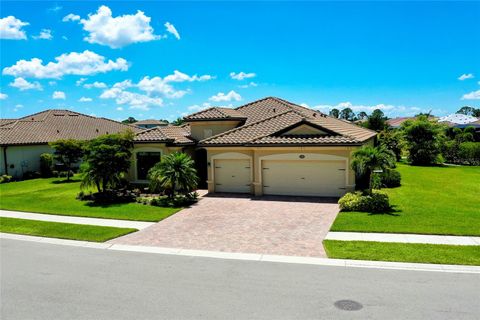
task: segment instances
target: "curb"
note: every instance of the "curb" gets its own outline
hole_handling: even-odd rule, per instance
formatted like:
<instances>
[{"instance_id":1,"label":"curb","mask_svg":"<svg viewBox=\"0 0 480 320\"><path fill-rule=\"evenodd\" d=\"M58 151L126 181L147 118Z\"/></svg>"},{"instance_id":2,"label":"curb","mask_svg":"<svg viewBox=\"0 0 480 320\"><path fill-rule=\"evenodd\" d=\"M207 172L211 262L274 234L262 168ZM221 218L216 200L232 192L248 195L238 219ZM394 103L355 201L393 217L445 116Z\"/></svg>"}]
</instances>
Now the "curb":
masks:
<instances>
[{"instance_id":1,"label":"curb","mask_svg":"<svg viewBox=\"0 0 480 320\"><path fill-rule=\"evenodd\" d=\"M440 272L463 273L475 273L480 274L480 266L456 265L430 264L395 262L370 261L358 260L336 259L309 257L272 255L247 253L235 253L212 251L194 250L186 249L127 245L103 243L98 243L83 241L69 240L21 235L16 234L0 233L0 239L7 239L59 245L63 245L99 249L121 251L147 253L208 258L266 262L298 264L329 266L382 269L399 270Z\"/></svg>"}]
</instances>

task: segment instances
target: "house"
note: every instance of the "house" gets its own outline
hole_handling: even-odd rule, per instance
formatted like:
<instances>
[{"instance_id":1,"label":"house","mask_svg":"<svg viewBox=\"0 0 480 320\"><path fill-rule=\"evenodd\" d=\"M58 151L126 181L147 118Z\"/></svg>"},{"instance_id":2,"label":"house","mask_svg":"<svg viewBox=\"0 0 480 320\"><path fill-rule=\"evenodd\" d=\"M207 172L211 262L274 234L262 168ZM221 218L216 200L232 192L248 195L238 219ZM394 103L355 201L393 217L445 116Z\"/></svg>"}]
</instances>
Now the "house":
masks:
<instances>
[{"instance_id":1,"label":"house","mask_svg":"<svg viewBox=\"0 0 480 320\"><path fill-rule=\"evenodd\" d=\"M148 120L143 120L135 122L134 125L138 127L146 129L153 128L159 126L167 126L168 124L169 123L164 121L153 119L146 119Z\"/></svg>"},{"instance_id":2,"label":"house","mask_svg":"<svg viewBox=\"0 0 480 320\"><path fill-rule=\"evenodd\" d=\"M40 155L43 153L53 153L53 150L49 147L48 143L61 139L71 139L88 140L103 134L120 132L128 129L138 132L143 131L136 127L120 123L112 120L90 116L76 112L67 110L57 110L51 109L17 119L2 119L0 122L0 174L6 174L21 178L25 172L32 171L38 171L40 166Z\"/></svg>"},{"instance_id":3,"label":"house","mask_svg":"<svg viewBox=\"0 0 480 320\"><path fill-rule=\"evenodd\" d=\"M139 133L135 139L135 160L130 173L132 180L138 182L144 182L146 178L145 172L164 154L179 150L190 153L196 162L200 180L205 183L210 192L223 192L252 194L257 196L266 195L323 196L337 197L354 188L355 184L354 172L350 168L351 156L353 151L365 144L374 144L375 132L278 98L268 97L233 109L218 107L209 108L185 117L185 125L181 127L158 127Z\"/></svg>"},{"instance_id":4,"label":"house","mask_svg":"<svg viewBox=\"0 0 480 320\"><path fill-rule=\"evenodd\" d=\"M21 177L23 172L39 170L39 157L41 153L52 151L47 142L68 138L87 140L102 134L118 132L130 129L135 132L132 164L127 176L134 183L147 183L148 170L161 160L162 156L177 151L189 153L195 161L200 181L200 186L214 192L242 193L256 195L281 195L337 197L355 188L355 176L350 167L352 152L362 146L374 143L376 132L279 98L269 97L234 108L214 107L186 116L184 126L160 126L144 129L102 118L97 118L66 110L49 110L18 119L5 121L0 124L0 136L2 172Z\"/></svg>"}]
</instances>

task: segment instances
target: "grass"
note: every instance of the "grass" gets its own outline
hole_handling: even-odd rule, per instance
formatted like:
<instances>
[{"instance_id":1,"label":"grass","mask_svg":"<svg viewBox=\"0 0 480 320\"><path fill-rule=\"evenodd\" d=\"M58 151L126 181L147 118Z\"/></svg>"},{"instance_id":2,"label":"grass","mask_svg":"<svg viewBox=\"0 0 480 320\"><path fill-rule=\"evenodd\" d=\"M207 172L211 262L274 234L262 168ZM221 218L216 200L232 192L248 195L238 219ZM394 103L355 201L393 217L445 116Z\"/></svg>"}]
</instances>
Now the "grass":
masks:
<instances>
[{"instance_id":1,"label":"grass","mask_svg":"<svg viewBox=\"0 0 480 320\"><path fill-rule=\"evenodd\" d=\"M480 246L466 246L444 245L420 244L388 243L361 241L348 241L324 240L323 243L326 251L329 258L363 260L390 261L401 262L424 263L449 264L472 265L480 265Z\"/></svg>"},{"instance_id":2,"label":"grass","mask_svg":"<svg viewBox=\"0 0 480 320\"><path fill-rule=\"evenodd\" d=\"M402 177L402 187L390 189L384 189L388 194L395 210L394 214L372 214L357 212L343 212L338 215L330 231L375 232L408 233L423 234L456 235L467 235L480 236L480 167L463 167L459 166L437 167L417 167L399 163L398 169Z\"/></svg>"},{"instance_id":3,"label":"grass","mask_svg":"<svg viewBox=\"0 0 480 320\"><path fill-rule=\"evenodd\" d=\"M138 230L137 229L129 228L106 227L102 226L85 225L65 223L51 222L12 218L0 217L0 232L37 236L46 237L66 239L87 241L96 242L103 242Z\"/></svg>"},{"instance_id":4,"label":"grass","mask_svg":"<svg viewBox=\"0 0 480 320\"><path fill-rule=\"evenodd\" d=\"M78 180L68 183L59 178L50 178L46 179L37 179L0 184L0 209L41 213L61 215L91 217L113 219L144 221L150 221L154 222L162 220L177 212L183 208L174 208L158 207L133 203L102 205L95 205L89 202L80 201L75 198L80 189Z\"/></svg>"}]
</instances>

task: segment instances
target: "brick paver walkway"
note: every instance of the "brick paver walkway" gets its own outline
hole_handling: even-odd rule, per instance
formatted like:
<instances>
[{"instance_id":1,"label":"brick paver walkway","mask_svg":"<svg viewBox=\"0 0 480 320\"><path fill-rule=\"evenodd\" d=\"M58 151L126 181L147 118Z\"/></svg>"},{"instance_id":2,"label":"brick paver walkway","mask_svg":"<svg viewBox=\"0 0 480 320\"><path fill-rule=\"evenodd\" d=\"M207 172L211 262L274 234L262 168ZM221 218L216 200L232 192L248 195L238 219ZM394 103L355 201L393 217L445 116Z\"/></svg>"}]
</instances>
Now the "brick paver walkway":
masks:
<instances>
[{"instance_id":1,"label":"brick paver walkway","mask_svg":"<svg viewBox=\"0 0 480 320\"><path fill-rule=\"evenodd\" d=\"M139 232L115 239L109 243L133 245L153 246L188 249L269 254L299 256L305 256L326 257L322 242L335 218L338 212L337 200L278 197L268 197L257 199L253 199L246 197L212 197L208 196L201 199L199 203Z\"/></svg>"}]
</instances>

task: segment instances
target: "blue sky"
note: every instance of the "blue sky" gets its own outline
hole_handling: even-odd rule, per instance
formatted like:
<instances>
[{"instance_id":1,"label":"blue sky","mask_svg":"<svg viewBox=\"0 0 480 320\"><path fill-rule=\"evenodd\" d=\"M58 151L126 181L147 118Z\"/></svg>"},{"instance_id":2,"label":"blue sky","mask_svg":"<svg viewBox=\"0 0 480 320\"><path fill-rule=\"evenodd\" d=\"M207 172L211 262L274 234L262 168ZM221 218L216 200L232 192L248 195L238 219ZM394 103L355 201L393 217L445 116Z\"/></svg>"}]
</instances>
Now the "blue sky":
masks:
<instances>
[{"instance_id":1,"label":"blue sky","mask_svg":"<svg viewBox=\"0 0 480 320\"><path fill-rule=\"evenodd\" d=\"M1 1L0 31L1 58L1 118L22 116L49 108L68 108L79 112L118 119L134 116L138 119L153 118L173 119L209 106L235 106L267 96L276 96L325 111L335 107L349 106L356 112L381 108L389 116L412 115L421 111L432 110L437 116L452 113L464 105L480 107L480 2L304 2L176 2L49 2Z\"/></svg>"}]
</instances>

